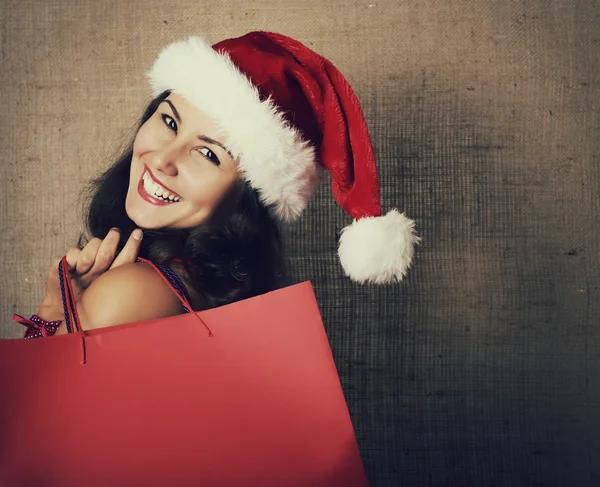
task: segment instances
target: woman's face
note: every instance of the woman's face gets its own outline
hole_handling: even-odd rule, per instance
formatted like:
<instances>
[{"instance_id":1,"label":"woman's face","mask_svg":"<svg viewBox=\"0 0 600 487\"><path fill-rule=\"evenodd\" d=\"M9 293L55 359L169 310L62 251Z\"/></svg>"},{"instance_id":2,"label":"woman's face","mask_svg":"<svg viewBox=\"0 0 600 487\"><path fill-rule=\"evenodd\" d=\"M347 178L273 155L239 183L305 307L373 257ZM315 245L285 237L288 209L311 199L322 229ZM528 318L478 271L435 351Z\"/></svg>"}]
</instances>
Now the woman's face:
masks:
<instances>
[{"instance_id":1,"label":"woman's face","mask_svg":"<svg viewBox=\"0 0 600 487\"><path fill-rule=\"evenodd\" d=\"M141 228L147 229L170 228L190 228L198 225L207 219L222 198L233 185L238 178L237 165L231 154L214 135L216 131L213 123L181 95L170 94L150 118L139 130L134 141L129 186L125 205L128 216Z\"/></svg>"}]
</instances>

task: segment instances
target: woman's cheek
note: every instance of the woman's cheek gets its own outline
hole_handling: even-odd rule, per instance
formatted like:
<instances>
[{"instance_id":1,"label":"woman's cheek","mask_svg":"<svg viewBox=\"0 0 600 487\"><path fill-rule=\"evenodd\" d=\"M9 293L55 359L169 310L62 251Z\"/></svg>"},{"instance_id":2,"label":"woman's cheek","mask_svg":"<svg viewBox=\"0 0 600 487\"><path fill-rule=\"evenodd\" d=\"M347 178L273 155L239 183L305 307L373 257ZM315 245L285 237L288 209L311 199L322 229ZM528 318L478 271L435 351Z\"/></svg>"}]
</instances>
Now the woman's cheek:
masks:
<instances>
[{"instance_id":1,"label":"woman's cheek","mask_svg":"<svg viewBox=\"0 0 600 487\"><path fill-rule=\"evenodd\" d=\"M141 129L138 133L134 142L133 149L134 154L139 154L147 151L148 149L148 138L145 133Z\"/></svg>"},{"instance_id":2,"label":"woman's cheek","mask_svg":"<svg viewBox=\"0 0 600 487\"><path fill-rule=\"evenodd\" d=\"M156 144L158 134L154 126L156 122L151 118L140 128L135 138L133 147L134 149L134 154L138 154L146 152L152 150L152 146Z\"/></svg>"}]
</instances>

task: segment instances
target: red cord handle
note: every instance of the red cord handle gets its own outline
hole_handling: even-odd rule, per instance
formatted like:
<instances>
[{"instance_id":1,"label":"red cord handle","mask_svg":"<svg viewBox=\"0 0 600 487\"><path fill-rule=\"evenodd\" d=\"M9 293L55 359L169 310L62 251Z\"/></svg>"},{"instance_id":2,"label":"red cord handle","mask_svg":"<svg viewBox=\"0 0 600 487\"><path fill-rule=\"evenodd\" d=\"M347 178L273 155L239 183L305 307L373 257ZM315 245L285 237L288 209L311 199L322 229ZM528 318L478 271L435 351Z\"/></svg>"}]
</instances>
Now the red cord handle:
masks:
<instances>
[{"instance_id":1,"label":"red cord handle","mask_svg":"<svg viewBox=\"0 0 600 487\"><path fill-rule=\"evenodd\" d=\"M211 330L208 326L198 315L193 309L191 305L185 297L179 294L171 283L157 267L152 261L139 257L138 258L139 260L149 265L153 268L179 299L185 308L201 322L203 326L207 329L209 338L210 337L214 336Z\"/></svg>"}]
</instances>

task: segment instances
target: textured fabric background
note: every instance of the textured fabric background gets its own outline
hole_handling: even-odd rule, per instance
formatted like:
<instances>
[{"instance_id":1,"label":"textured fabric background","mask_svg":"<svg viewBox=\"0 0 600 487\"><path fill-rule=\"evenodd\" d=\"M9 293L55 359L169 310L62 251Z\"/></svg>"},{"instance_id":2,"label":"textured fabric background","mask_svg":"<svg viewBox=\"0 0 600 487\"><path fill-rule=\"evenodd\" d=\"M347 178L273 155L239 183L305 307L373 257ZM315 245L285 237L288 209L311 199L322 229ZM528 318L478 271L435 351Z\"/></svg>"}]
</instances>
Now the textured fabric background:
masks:
<instances>
[{"instance_id":1,"label":"textured fabric background","mask_svg":"<svg viewBox=\"0 0 600 487\"><path fill-rule=\"evenodd\" d=\"M345 279L335 257L336 232L349 222L323 185L301 222L285 229L294 280L313 280L369 477L373 486L600 486L600 244L599 189L600 5L592 0L452 1L367 0L331 1L181 1L3 0L0 4L1 148L2 214L0 309L3 320L0 337L18 337L24 331L10 320L13 312L32 313L41 299L48 265L73 244L80 227L79 192L85 182L107 166L128 135L150 94L144 74L163 45L191 34L201 34L215 41L257 29L280 31L295 37L332 60L349 79L363 104L379 164L384 210L398 206L416 220L423 241L408 280L392 287L357 286Z\"/></svg>"}]
</instances>

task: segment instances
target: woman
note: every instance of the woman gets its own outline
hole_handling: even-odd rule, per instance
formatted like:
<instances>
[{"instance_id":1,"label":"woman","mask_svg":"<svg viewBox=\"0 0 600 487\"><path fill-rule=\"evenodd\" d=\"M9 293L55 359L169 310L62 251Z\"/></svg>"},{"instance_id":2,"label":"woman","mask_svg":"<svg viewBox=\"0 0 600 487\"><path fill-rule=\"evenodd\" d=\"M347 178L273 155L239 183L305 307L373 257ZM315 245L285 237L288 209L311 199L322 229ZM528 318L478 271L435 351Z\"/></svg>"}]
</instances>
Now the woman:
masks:
<instances>
[{"instance_id":1,"label":"woman","mask_svg":"<svg viewBox=\"0 0 600 487\"><path fill-rule=\"evenodd\" d=\"M129 151L95 183L87 221L90 236L103 239L114 226L121 230L120 247L137 226L145 231L139 255L164 265L159 269L190 298L194 311L222 305L275 289L281 274L281 245L276 220L291 220L299 216L320 181L323 169L331 171L333 196L355 221L341 233L339 256L346 274L358 282L386 283L401 280L410 265L414 246L419 240L414 231L414 223L395 209L382 216L373 150L360 106L347 81L330 62L289 37L274 33L254 32L210 46L197 37L172 44L161 53L149 74L155 98L147 108ZM77 306L84 330L175 315L183 312L180 302L154 268L144 263L128 263L106 271L86 288L80 286ZM56 333L67 332L62 322Z\"/></svg>"}]
</instances>

